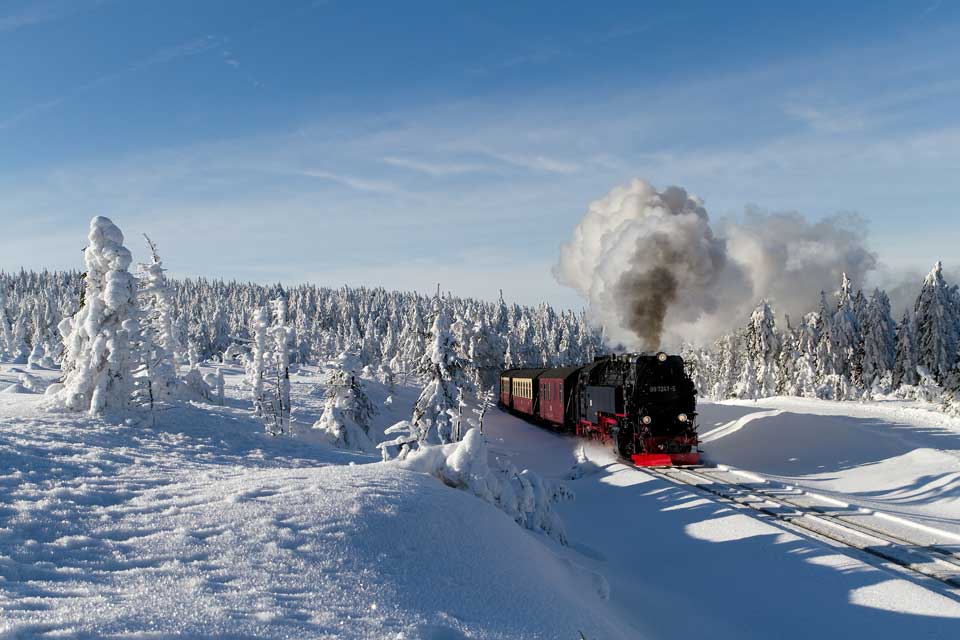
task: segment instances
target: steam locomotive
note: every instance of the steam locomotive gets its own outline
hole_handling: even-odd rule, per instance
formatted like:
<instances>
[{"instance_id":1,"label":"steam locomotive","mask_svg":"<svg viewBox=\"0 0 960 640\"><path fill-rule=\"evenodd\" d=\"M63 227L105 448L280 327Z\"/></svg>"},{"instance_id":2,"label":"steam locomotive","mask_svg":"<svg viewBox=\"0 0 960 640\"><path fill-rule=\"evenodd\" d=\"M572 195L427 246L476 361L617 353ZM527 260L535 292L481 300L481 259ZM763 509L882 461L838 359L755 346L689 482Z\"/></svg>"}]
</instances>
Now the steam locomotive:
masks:
<instances>
[{"instance_id":1,"label":"steam locomotive","mask_svg":"<svg viewBox=\"0 0 960 640\"><path fill-rule=\"evenodd\" d=\"M696 390L681 357L660 352L656 354L629 354L600 356L592 363L578 367L546 369L512 369L501 372L499 405L511 412L559 430L574 432L578 436L612 443L619 455L640 466L664 466L700 464L696 423Z\"/></svg>"}]
</instances>

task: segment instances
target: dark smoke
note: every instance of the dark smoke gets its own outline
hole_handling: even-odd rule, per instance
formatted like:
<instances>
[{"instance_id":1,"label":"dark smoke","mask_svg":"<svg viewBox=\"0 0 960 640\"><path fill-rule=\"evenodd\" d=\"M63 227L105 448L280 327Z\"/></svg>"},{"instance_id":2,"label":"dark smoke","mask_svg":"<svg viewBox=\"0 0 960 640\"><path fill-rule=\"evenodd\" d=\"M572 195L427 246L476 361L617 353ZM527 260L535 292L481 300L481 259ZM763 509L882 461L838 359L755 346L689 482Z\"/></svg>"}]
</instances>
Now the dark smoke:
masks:
<instances>
[{"instance_id":1,"label":"dark smoke","mask_svg":"<svg viewBox=\"0 0 960 640\"><path fill-rule=\"evenodd\" d=\"M623 274L617 284L617 295L623 298L624 304L621 311L622 324L634 332L641 341L643 349L651 351L656 350L660 344L667 312L676 299L678 283L673 274L666 267L657 267L642 273L627 272Z\"/></svg>"}]
</instances>

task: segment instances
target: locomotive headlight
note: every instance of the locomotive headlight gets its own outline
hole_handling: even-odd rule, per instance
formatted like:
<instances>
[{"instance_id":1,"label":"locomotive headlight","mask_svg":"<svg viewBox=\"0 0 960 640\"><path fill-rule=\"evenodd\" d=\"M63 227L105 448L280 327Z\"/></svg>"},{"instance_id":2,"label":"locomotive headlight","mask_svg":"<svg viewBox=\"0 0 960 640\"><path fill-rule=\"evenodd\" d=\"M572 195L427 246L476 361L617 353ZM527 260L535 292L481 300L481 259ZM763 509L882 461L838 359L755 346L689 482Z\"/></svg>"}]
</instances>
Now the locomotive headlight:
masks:
<instances>
[{"instance_id":1,"label":"locomotive headlight","mask_svg":"<svg viewBox=\"0 0 960 640\"><path fill-rule=\"evenodd\" d=\"M684 423L688 421L688 417L686 413L682 413L678 415L678 420L682 423Z\"/></svg>"},{"instance_id":2,"label":"locomotive headlight","mask_svg":"<svg viewBox=\"0 0 960 640\"><path fill-rule=\"evenodd\" d=\"M668 355L664 352L659 352L657 356L658 361L662 363L662 362L666 362L667 358L668 360Z\"/></svg>"},{"instance_id":3,"label":"locomotive headlight","mask_svg":"<svg viewBox=\"0 0 960 640\"><path fill-rule=\"evenodd\" d=\"M641 421L644 425L648 425L652 423L652 419L650 415L646 415L641 418Z\"/></svg>"}]
</instances>

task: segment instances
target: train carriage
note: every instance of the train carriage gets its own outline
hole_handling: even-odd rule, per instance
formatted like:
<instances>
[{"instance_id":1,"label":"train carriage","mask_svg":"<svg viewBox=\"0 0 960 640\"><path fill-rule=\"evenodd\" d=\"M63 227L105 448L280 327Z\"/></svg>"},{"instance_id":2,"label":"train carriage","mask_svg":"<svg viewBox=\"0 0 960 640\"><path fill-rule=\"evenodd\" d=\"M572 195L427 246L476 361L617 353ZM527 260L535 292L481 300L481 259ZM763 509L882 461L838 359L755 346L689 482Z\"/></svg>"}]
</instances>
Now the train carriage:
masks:
<instances>
[{"instance_id":1,"label":"train carriage","mask_svg":"<svg viewBox=\"0 0 960 640\"><path fill-rule=\"evenodd\" d=\"M576 407L572 400L577 378L583 367L569 367L565 368L546 369L538 378L539 394L539 406L538 417L556 426L563 426L574 423Z\"/></svg>"},{"instance_id":2,"label":"train carriage","mask_svg":"<svg viewBox=\"0 0 960 640\"><path fill-rule=\"evenodd\" d=\"M537 379L546 369L515 369L504 372L503 376L509 378L510 401L507 406L515 411L528 416L536 416L539 398L539 389L537 383Z\"/></svg>"}]
</instances>

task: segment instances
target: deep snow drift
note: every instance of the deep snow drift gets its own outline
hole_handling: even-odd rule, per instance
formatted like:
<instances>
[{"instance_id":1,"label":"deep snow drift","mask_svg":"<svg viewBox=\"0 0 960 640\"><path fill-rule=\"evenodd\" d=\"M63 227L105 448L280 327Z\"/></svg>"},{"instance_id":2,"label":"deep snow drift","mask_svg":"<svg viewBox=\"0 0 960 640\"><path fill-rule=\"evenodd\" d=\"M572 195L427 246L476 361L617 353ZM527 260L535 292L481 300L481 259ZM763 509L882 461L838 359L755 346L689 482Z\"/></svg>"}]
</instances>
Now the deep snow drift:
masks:
<instances>
[{"instance_id":1,"label":"deep snow drift","mask_svg":"<svg viewBox=\"0 0 960 640\"><path fill-rule=\"evenodd\" d=\"M45 411L46 398L36 393L2 394L0 406L0 637L170 635L239 637L416 638L575 638L581 629L590 638L625 638L606 609L599 578L557 555L561 547L546 536L525 531L501 511L466 492L451 489L429 475L378 462L380 457L335 451L304 429L321 409L320 375L295 375L294 395L300 410L299 438L269 437L244 408L197 405L161 412L156 423L114 424L72 413ZM398 394L397 404L412 403L408 389ZM4 366L0 387L15 379ZM382 403L384 389L370 393Z\"/></svg>"},{"instance_id":2,"label":"deep snow drift","mask_svg":"<svg viewBox=\"0 0 960 640\"><path fill-rule=\"evenodd\" d=\"M918 403L840 403L798 398L774 398L755 402L728 402L706 405L701 418L701 435L708 460L752 471L828 495L849 499L857 504L910 519L960 535L960 420L924 408Z\"/></svg>"}]
</instances>

